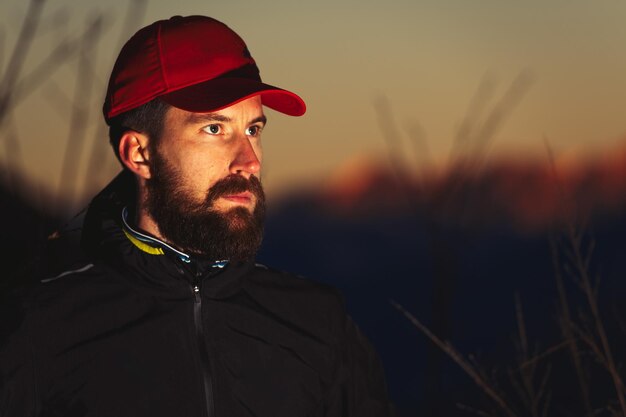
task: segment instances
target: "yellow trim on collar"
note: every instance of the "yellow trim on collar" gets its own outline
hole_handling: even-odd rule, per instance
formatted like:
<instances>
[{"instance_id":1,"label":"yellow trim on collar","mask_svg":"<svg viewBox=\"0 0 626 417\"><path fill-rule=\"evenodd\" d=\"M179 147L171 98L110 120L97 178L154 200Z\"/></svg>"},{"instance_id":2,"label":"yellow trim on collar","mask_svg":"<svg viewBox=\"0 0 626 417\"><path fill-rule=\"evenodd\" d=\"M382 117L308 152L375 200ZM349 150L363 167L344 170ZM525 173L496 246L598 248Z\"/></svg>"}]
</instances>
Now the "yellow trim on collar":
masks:
<instances>
[{"instance_id":1,"label":"yellow trim on collar","mask_svg":"<svg viewBox=\"0 0 626 417\"><path fill-rule=\"evenodd\" d=\"M123 228L124 233L129 240L138 248L144 252L153 255L164 255L163 248L153 247L139 240L132 235Z\"/></svg>"}]
</instances>

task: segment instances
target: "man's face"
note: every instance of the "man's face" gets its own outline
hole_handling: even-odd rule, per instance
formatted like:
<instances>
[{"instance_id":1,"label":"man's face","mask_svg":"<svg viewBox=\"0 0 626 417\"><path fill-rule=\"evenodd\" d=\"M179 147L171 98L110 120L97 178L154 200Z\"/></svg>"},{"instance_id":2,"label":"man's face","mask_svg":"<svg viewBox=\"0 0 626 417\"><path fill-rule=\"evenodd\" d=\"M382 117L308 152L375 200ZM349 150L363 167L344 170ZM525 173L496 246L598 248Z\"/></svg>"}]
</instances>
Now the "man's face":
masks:
<instances>
[{"instance_id":1,"label":"man's face","mask_svg":"<svg viewBox=\"0 0 626 417\"><path fill-rule=\"evenodd\" d=\"M261 165L261 152L260 135L265 123L260 97L256 96L221 110L209 113L193 113L172 107L166 113L162 135L157 144L149 148L151 177L147 182L146 210L156 223L163 238L186 252L218 259L242 259L252 257L260 245L264 210L264 195L259 180Z\"/></svg>"}]
</instances>

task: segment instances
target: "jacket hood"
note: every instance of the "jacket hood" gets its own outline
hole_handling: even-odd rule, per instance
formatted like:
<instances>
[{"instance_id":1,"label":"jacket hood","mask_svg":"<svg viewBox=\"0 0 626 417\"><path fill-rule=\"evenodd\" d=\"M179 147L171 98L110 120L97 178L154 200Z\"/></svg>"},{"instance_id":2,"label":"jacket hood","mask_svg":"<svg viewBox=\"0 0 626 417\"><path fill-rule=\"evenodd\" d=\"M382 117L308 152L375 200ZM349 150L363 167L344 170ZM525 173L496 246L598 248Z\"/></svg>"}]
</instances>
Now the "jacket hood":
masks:
<instances>
[{"instance_id":1,"label":"jacket hood","mask_svg":"<svg viewBox=\"0 0 626 417\"><path fill-rule=\"evenodd\" d=\"M132 206L135 204L136 194L135 181L131 173L127 170L123 170L102 190L92 199L84 219L81 237L81 246L85 252L93 255L99 253L105 247L118 242L124 238L122 230L121 214L124 207Z\"/></svg>"}]
</instances>

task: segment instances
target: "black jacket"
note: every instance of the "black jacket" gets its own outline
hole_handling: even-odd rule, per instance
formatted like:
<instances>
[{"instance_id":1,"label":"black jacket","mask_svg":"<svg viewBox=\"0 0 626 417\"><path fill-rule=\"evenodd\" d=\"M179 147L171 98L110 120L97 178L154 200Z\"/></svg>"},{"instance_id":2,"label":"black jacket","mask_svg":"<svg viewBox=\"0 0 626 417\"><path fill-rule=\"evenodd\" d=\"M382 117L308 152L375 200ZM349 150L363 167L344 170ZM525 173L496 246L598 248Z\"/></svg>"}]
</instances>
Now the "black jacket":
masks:
<instances>
[{"instance_id":1,"label":"black jacket","mask_svg":"<svg viewBox=\"0 0 626 417\"><path fill-rule=\"evenodd\" d=\"M371 347L346 315L340 295L330 287L252 263L215 263L189 259L125 228L121 213L130 197L128 176L121 175L92 202L83 223L81 254L63 244L60 255L76 258L62 271L43 273L36 285L14 293L2 302L0 321L0 417L50 416L155 417L246 416L392 416L379 361Z\"/></svg>"}]
</instances>

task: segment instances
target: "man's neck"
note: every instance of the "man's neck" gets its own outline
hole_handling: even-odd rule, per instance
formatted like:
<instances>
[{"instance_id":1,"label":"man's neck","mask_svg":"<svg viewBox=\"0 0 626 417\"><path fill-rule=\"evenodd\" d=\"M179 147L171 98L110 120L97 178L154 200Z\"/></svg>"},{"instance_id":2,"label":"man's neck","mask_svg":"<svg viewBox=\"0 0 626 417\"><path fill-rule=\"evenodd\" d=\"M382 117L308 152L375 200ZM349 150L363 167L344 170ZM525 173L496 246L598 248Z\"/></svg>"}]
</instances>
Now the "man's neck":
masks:
<instances>
[{"instance_id":1,"label":"man's neck","mask_svg":"<svg viewBox=\"0 0 626 417\"><path fill-rule=\"evenodd\" d=\"M158 226L154 220L148 215L144 212L138 211L135 217L135 223L137 227L141 230L146 232L162 241L166 241L160 232Z\"/></svg>"}]
</instances>

